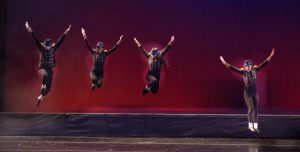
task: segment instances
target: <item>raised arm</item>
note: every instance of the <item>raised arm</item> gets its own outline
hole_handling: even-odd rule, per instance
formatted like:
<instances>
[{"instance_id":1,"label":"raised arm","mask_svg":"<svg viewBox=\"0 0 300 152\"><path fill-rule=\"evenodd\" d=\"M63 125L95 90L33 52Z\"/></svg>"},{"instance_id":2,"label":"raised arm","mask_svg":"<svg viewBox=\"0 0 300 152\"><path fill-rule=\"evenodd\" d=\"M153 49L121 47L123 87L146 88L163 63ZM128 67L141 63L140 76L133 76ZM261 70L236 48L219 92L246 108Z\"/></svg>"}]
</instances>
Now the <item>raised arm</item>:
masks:
<instances>
[{"instance_id":1,"label":"raised arm","mask_svg":"<svg viewBox=\"0 0 300 152\"><path fill-rule=\"evenodd\" d=\"M41 43L37 37L34 33L30 26L29 25L27 21L25 22L25 26L28 31L31 35L33 39L39 50L43 47L42 46Z\"/></svg>"},{"instance_id":2,"label":"raised arm","mask_svg":"<svg viewBox=\"0 0 300 152\"><path fill-rule=\"evenodd\" d=\"M271 53L268 58L259 65L256 67L255 66L256 71L259 71L260 70L266 65L270 62L275 52L275 49L273 48Z\"/></svg>"},{"instance_id":3,"label":"raised arm","mask_svg":"<svg viewBox=\"0 0 300 152\"><path fill-rule=\"evenodd\" d=\"M174 35L173 37L172 35L171 39L167 45L162 51L162 56L164 56L171 47L175 39Z\"/></svg>"},{"instance_id":4,"label":"raised arm","mask_svg":"<svg viewBox=\"0 0 300 152\"><path fill-rule=\"evenodd\" d=\"M54 46L55 49L58 49L61 44L70 30L71 29L71 25L69 25L68 29L64 32L56 42Z\"/></svg>"},{"instance_id":5,"label":"raised arm","mask_svg":"<svg viewBox=\"0 0 300 152\"><path fill-rule=\"evenodd\" d=\"M143 54L144 54L146 58L149 58L149 55L145 49L145 48L142 47L142 46L136 38L134 36L134 40L137 45L140 49Z\"/></svg>"},{"instance_id":6,"label":"raised arm","mask_svg":"<svg viewBox=\"0 0 300 152\"><path fill-rule=\"evenodd\" d=\"M229 64L224 60L222 56L220 56L220 59L221 61L225 66L233 71L237 72L237 73L241 74L244 72L242 70L236 67Z\"/></svg>"},{"instance_id":7,"label":"raised arm","mask_svg":"<svg viewBox=\"0 0 300 152\"><path fill-rule=\"evenodd\" d=\"M119 46L122 40L123 36L124 35L121 35L117 43L108 51L105 53L108 55L116 50L118 46Z\"/></svg>"},{"instance_id":8,"label":"raised arm","mask_svg":"<svg viewBox=\"0 0 300 152\"><path fill-rule=\"evenodd\" d=\"M84 28L81 28L81 31L85 42L87 47L92 54L93 52L93 50L89 42L88 41L86 33Z\"/></svg>"}]
</instances>

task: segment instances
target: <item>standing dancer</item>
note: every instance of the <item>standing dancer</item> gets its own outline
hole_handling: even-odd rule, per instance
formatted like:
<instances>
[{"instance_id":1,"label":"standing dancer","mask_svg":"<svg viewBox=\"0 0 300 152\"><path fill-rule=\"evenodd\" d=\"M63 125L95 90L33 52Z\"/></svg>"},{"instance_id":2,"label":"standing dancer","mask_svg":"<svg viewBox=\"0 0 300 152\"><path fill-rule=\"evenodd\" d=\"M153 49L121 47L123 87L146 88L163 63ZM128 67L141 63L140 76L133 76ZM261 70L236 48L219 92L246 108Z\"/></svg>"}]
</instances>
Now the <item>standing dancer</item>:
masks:
<instances>
[{"instance_id":1,"label":"standing dancer","mask_svg":"<svg viewBox=\"0 0 300 152\"><path fill-rule=\"evenodd\" d=\"M258 125L258 108L259 98L257 93L256 84L256 73L260 70L267 64L269 63L273 56L275 51L273 49L269 57L263 62L259 65L253 65L252 61L250 60L245 60L244 63L243 67L239 69L236 67L231 65L226 62L225 61L221 55L220 59L225 66L234 71L242 75L244 82L245 86L244 93L244 99L248 108L248 129L252 131L253 132L259 132Z\"/></svg>"},{"instance_id":2,"label":"standing dancer","mask_svg":"<svg viewBox=\"0 0 300 152\"><path fill-rule=\"evenodd\" d=\"M140 49L147 59L148 61L149 66L149 70L146 76L148 83L144 89L142 93L144 95L148 94L150 90L153 94L157 94L159 87L160 76L162 64L166 64L166 62L164 59L164 57L169 49L170 49L174 41L174 36L172 36L171 39L166 47L162 50L158 50L158 48L152 48L149 52L145 50L136 38L134 38L135 43L137 44Z\"/></svg>"},{"instance_id":3,"label":"standing dancer","mask_svg":"<svg viewBox=\"0 0 300 152\"><path fill-rule=\"evenodd\" d=\"M26 21L25 26L26 28L33 38L34 41L37 46L40 53L40 59L38 69L39 74L43 77L42 78L41 94L38 98L37 103L36 101L36 106L39 106L40 103L49 92L51 88L52 82L53 71L52 68L56 66L55 59L55 55L56 51L59 47L65 38L68 32L70 31L71 26L70 24L67 30L66 30L56 42L57 43L52 43L52 41L49 37L42 42L41 43L29 25Z\"/></svg>"},{"instance_id":4,"label":"standing dancer","mask_svg":"<svg viewBox=\"0 0 300 152\"><path fill-rule=\"evenodd\" d=\"M96 48L92 48L88 41L85 29L82 28L81 31L85 42L92 56L93 60L93 65L92 69L90 73L90 79L92 84L91 87L92 90L95 90L95 87L99 88L102 84L104 75L104 66L106 57L112 53L114 51L115 51L122 41L123 35L122 35L116 44L109 50L104 49L104 43L102 42L98 42L96 46Z\"/></svg>"}]
</instances>

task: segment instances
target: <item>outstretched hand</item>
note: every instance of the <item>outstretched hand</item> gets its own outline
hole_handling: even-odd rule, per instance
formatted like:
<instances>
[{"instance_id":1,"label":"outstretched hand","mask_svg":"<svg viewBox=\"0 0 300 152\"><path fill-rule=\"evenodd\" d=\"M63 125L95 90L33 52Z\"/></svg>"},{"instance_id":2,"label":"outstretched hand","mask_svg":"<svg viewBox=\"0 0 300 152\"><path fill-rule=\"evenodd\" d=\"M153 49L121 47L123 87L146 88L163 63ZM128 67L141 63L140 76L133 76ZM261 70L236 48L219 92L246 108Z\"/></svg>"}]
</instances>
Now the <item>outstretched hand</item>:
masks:
<instances>
[{"instance_id":1,"label":"outstretched hand","mask_svg":"<svg viewBox=\"0 0 300 152\"><path fill-rule=\"evenodd\" d=\"M139 46L137 47L141 47L141 45L138 40L134 37L134 39L135 43Z\"/></svg>"},{"instance_id":2,"label":"outstretched hand","mask_svg":"<svg viewBox=\"0 0 300 152\"><path fill-rule=\"evenodd\" d=\"M25 23L25 26L28 31L29 32L33 32L33 31L29 25L27 20Z\"/></svg>"},{"instance_id":3,"label":"outstretched hand","mask_svg":"<svg viewBox=\"0 0 300 152\"><path fill-rule=\"evenodd\" d=\"M270 61L275 53L275 49L273 48L271 53L267 60Z\"/></svg>"},{"instance_id":4,"label":"outstretched hand","mask_svg":"<svg viewBox=\"0 0 300 152\"><path fill-rule=\"evenodd\" d=\"M223 64L227 66L228 66L228 64L221 55L220 58L220 59Z\"/></svg>"},{"instance_id":5,"label":"outstretched hand","mask_svg":"<svg viewBox=\"0 0 300 152\"><path fill-rule=\"evenodd\" d=\"M71 26L70 24L68 28L65 32L66 35L70 30L71 28Z\"/></svg>"},{"instance_id":6,"label":"outstretched hand","mask_svg":"<svg viewBox=\"0 0 300 152\"><path fill-rule=\"evenodd\" d=\"M123 37L123 35L121 35L118 42L117 43L118 46L121 42Z\"/></svg>"},{"instance_id":7,"label":"outstretched hand","mask_svg":"<svg viewBox=\"0 0 300 152\"><path fill-rule=\"evenodd\" d=\"M81 28L81 32L85 40L86 38L87 40L87 36L84 28Z\"/></svg>"},{"instance_id":8,"label":"outstretched hand","mask_svg":"<svg viewBox=\"0 0 300 152\"><path fill-rule=\"evenodd\" d=\"M169 45L173 45L171 44L173 43L175 39L174 35L172 36L171 37L171 41L170 39Z\"/></svg>"}]
</instances>

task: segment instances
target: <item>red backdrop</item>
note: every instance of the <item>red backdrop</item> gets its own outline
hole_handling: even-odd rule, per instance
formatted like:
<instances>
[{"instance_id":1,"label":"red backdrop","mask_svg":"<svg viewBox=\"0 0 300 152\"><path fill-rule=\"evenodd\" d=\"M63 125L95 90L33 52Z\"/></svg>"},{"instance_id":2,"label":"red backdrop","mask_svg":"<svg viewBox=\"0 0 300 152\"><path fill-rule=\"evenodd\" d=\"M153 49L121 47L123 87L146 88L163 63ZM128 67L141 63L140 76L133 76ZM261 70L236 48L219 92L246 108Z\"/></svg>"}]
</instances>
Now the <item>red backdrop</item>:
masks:
<instances>
[{"instance_id":1,"label":"red backdrop","mask_svg":"<svg viewBox=\"0 0 300 152\"><path fill-rule=\"evenodd\" d=\"M262 108L274 110L279 109L292 109L298 111L300 107L300 66L299 62L300 52L300 24L299 1L253 1L249 2L241 1L200 1L194 0L186 2L179 0L147 0L143 1L135 0L71 0L49 0L45 1L33 0L9 0L8 3L6 76L5 93L5 111L10 112L117 112L121 111L138 112L150 111L213 112L233 112L226 109L241 109L245 107L242 94L243 90L243 83L240 77L227 69L221 63L218 56L222 55L228 62L237 66L242 65L244 59L251 59L258 64L268 56L272 48L276 48L276 53L271 63L258 74L258 87ZM41 40L49 37L56 40L71 23L72 29L57 52L57 66L54 71L53 88L39 108L35 108L35 102L40 90L41 80L37 72L37 68L39 57L38 51L24 25L25 21L29 21L30 25ZM147 69L147 64L133 40L134 35L149 49L153 44L161 47L167 44L171 35L175 35L174 45L169 52L166 57L171 67L163 69L163 77L159 93L155 95L142 96L141 92L146 83L145 76ZM102 88L93 92L90 88L89 73L91 66L91 57L83 41L80 31L81 26L86 28L88 38L93 46L99 41L103 41L109 49L118 39L120 35L124 34L124 39L117 51L108 57L105 68L104 82Z\"/></svg>"}]
</instances>

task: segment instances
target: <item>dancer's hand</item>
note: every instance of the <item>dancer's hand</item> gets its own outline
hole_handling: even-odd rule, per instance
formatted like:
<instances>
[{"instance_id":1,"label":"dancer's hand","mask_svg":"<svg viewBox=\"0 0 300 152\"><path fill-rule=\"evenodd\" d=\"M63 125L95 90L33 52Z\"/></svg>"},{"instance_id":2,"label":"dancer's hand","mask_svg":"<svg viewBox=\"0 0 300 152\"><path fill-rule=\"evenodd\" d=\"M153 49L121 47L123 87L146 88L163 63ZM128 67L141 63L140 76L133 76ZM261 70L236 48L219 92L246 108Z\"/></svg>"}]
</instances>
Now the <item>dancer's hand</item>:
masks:
<instances>
[{"instance_id":1,"label":"dancer's hand","mask_svg":"<svg viewBox=\"0 0 300 152\"><path fill-rule=\"evenodd\" d=\"M25 26L28 31L29 32L33 32L33 31L29 25L27 20L25 23Z\"/></svg>"},{"instance_id":2,"label":"dancer's hand","mask_svg":"<svg viewBox=\"0 0 300 152\"><path fill-rule=\"evenodd\" d=\"M141 47L141 45L138 40L134 37L134 39L135 43L139 46L137 47Z\"/></svg>"},{"instance_id":3,"label":"dancer's hand","mask_svg":"<svg viewBox=\"0 0 300 152\"><path fill-rule=\"evenodd\" d=\"M271 53L269 57L268 56L267 60L270 61L275 53L275 49L273 48Z\"/></svg>"},{"instance_id":4,"label":"dancer's hand","mask_svg":"<svg viewBox=\"0 0 300 152\"><path fill-rule=\"evenodd\" d=\"M118 42L117 43L118 46L121 42L123 37L123 35L121 35Z\"/></svg>"},{"instance_id":5,"label":"dancer's hand","mask_svg":"<svg viewBox=\"0 0 300 152\"><path fill-rule=\"evenodd\" d=\"M87 39L86 33L84 28L81 28L81 32L85 40L86 39Z\"/></svg>"},{"instance_id":6,"label":"dancer's hand","mask_svg":"<svg viewBox=\"0 0 300 152\"><path fill-rule=\"evenodd\" d=\"M228 64L221 55L220 58L220 59L223 64L227 66L228 66Z\"/></svg>"},{"instance_id":7,"label":"dancer's hand","mask_svg":"<svg viewBox=\"0 0 300 152\"><path fill-rule=\"evenodd\" d=\"M174 35L170 37L172 38L171 39L168 45L172 45L172 43L173 43L175 39Z\"/></svg>"},{"instance_id":8,"label":"dancer's hand","mask_svg":"<svg viewBox=\"0 0 300 152\"><path fill-rule=\"evenodd\" d=\"M68 28L65 32L66 35L70 30L71 28L71 26L70 24Z\"/></svg>"}]
</instances>

